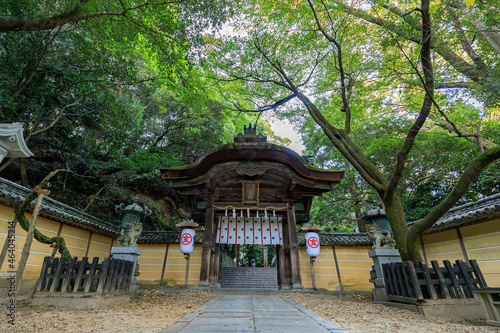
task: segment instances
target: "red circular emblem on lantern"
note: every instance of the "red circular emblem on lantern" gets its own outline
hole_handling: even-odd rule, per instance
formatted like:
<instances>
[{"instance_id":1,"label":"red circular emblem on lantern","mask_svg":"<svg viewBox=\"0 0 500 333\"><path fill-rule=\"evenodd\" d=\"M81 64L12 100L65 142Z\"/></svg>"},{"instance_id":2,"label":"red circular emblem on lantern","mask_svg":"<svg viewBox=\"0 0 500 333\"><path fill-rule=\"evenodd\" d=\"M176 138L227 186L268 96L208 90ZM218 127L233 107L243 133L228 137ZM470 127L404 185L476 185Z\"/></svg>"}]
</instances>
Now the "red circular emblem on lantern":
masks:
<instances>
[{"instance_id":1,"label":"red circular emblem on lantern","mask_svg":"<svg viewBox=\"0 0 500 333\"><path fill-rule=\"evenodd\" d=\"M318 238L314 237L309 237L308 242L308 246L312 248L318 248L319 246L319 242Z\"/></svg>"},{"instance_id":2,"label":"red circular emblem on lantern","mask_svg":"<svg viewBox=\"0 0 500 333\"><path fill-rule=\"evenodd\" d=\"M182 238L181 243L184 245L189 245L192 241L192 236L188 233L186 233L182 235Z\"/></svg>"}]
</instances>

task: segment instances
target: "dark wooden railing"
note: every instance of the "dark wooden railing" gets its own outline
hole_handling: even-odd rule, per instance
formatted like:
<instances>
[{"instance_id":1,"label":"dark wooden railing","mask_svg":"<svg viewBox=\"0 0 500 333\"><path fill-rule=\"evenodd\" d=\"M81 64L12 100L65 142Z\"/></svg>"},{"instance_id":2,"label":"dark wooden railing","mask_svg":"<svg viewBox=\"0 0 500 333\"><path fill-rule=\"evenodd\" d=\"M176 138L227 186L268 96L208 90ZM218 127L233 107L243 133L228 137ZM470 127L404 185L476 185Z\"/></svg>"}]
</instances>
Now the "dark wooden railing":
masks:
<instances>
[{"instance_id":1,"label":"dark wooden railing","mask_svg":"<svg viewBox=\"0 0 500 333\"><path fill-rule=\"evenodd\" d=\"M419 301L426 299L431 299L474 298L473 289L478 288L485 288L487 285L476 261L471 259L467 262L458 260L453 264L446 260L443 261L444 267L439 266L438 261L431 261L431 268L425 262L420 262L420 267L414 267L413 263L409 261L405 262L391 263L382 265L383 269L385 287L389 300L402 301L406 301L410 300Z\"/></svg>"},{"instance_id":2,"label":"dark wooden railing","mask_svg":"<svg viewBox=\"0 0 500 333\"><path fill-rule=\"evenodd\" d=\"M87 292L106 293L120 290L125 291L129 289L131 281L133 266L133 262L109 257L99 264L99 257L94 257L91 263L86 256L82 260L78 261L78 257L74 257L68 264L63 257L52 260L51 262L50 257L45 257L37 287L37 292L55 292L68 293Z\"/></svg>"}]
</instances>

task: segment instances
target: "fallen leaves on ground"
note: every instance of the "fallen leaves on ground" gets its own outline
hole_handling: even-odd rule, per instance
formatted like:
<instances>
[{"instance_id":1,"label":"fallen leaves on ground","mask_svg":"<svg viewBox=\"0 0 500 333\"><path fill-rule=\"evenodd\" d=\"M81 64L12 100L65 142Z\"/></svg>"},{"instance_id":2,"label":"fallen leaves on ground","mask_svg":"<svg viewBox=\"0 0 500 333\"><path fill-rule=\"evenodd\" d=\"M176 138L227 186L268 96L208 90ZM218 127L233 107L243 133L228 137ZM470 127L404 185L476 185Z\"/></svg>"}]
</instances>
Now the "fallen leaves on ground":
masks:
<instances>
[{"instance_id":1,"label":"fallen leaves on ground","mask_svg":"<svg viewBox=\"0 0 500 333\"><path fill-rule=\"evenodd\" d=\"M16 319L16 325L12 326L5 320L0 320L0 332L45 332L112 333L116 332L129 333L156 333L181 318L186 314L203 304L217 295L216 293L186 291L177 293L165 293L152 290L145 290L140 293L136 299L122 305L110 306L101 309L89 310L65 310L26 306L17 308Z\"/></svg>"},{"instance_id":2,"label":"fallen leaves on ground","mask_svg":"<svg viewBox=\"0 0 500 333\"><path fill-rule=\"evenodd\" d=\"M364 295L345 295L323 294L303 294L295 293L286 295L287 297L347 330L351 333L389 333L442 332L465 333L473 332L482 333L500 332L500 328L470 323L453 323L445 321L437 321L433 319L429 319L418 313L410 311L372 303L372 297Z\"/></svg>"}]
</instances>

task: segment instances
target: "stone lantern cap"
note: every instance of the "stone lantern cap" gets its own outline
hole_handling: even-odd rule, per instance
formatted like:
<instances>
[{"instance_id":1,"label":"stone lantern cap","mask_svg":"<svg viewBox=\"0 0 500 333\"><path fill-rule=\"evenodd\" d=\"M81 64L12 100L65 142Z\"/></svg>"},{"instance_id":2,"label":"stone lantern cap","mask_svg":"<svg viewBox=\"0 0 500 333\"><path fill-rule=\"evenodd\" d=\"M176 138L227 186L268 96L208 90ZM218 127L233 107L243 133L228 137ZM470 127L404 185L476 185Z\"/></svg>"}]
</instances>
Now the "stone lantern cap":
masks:
<instances>
[{"instance_id":1,"label":"stone lantern cap","mask_svg":"<svg viewBox=\"0 0 500 333\"><path fill-rule=\"evenodd\" d=\"M304 226L300 229L300 232L306 233L309 232L314 232L318 233L324 229L324 228L321 227L313 224L308 224Z\"/></svg>"},{"instance_id":2,"label":"stone lantern cap","mask_svg":"<svg viewBox=\"0 0 500 333\"><path fill-rule=\"evenodd\" d=\"M139 215L140 214L149 215L151 214L151 210L146 206L144 208L139 205L138 202L138 198L137 195L134 199L134 203L129 205L124 208L125 205L122 203L114 209L118 212L123 211L126 213L130 213Z\"/></svg>"},{"instance_id":3,"label":"stone lantern cap","mask_svg":"<svg viewBox=\"0 0 500 333\"><path fill-rule=\"evenodd\" d=\"M0 125L0 151L4 151L6 157L29 157L34 155L29 149L26 144L24 140L23 133L23 123L5 123Z\"/></svg>"},{"instance_id":4,"label":"stone lantern cap","mask_svg":"<svg viewBox=\"0 0 500 333\"><path fill-rule=\"evenodd\" d=\"M192 219L190 220L184 220L183 222L176 224L176 227L178 227L182 229L190 228L191 229L195 229L199 227L200 225L192 220Z\"/></svg>"},{"instance_id":5,"label":"stone lantern cap","mask_svg":"<svg viewBox=\"0 0 500 333\"><path fill-rule=\"evenodd\" d=\"M365 220L371 220L375 218L384 217L386 217L386 214L384 209L381 209L377 207L374 207L368 211L363 213L362 219Z\"/></svg>"}]
</instances>

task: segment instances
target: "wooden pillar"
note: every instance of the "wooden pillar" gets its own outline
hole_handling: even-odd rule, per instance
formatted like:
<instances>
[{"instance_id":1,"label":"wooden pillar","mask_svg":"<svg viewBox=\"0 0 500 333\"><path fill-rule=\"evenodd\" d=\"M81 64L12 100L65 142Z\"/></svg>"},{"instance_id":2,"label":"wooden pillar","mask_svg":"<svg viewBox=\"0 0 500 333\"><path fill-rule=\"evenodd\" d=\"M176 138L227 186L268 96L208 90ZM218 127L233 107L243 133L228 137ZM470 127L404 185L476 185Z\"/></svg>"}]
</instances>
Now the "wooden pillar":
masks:
<instances>
[{"instance_id":1,"label":"wooden pillar","mask_svg":"<svg viewBox=\"0 0 500 333\"><path fill-rule=\"evenodd\" d=\"M190 254L187 254L185 258L186 258L186 264L185 275L184 284L184 288L187 288L188 284L189 269L190 261Z\"/></svg>"},{"instance_id":2,"label":"wooden pillar","mask_svg":"<svg viewBox=\"0 0 500 333\"><path fill-rule=\"evenodd\" d=\"M283 245L279 247L278 252L278 272L279 278L278 276L279 289L286 290L291 289L292 285L290 263L290 246L288 230L288 223L283 223L282 227L283 229L282 233L283 235Z\"/></svg>"},{"instance_id":3,"label":"wooden pillar","mask_svg":"<svg viewBox=\"0 0 500 333\"><path fill-rule=\"evenodd\" d=\"M303 289L301 278L300 266L299 251L299 246L297 236L295 211L293 202L289 202L287 209L288 232L290 244L290 263L292 283L292 289Z\"/></svg>"},{"instance_id":4,"label":"wooden pillar","mask_svg":"<svg viewBox=\"0 0 500 333\"><path fill-rule=\"evenodd\" d=\"M220 263L220 257L221 251L220 246L219 244L215 244L215 240L214 242L215 246L215 252L212 252L211 256L210 265L210 273L209 282L211 287L220 287L219 279ZM217 230L217 228L214 229Z\"/></svg>"},{"instance_id":5,"label":"wooden pillar","mask_svg":"<svg viewBox=\"0 0 500 333\"><path fill-rule=\"evenodd\" d=\"M268 267L268 251L266 246L263 246L263 263L264 267Z\"/></svg>"},{"instance_id":6,"label":"wooden pillar","mask_svg":"<svg viewBox=\"0 0 500 333\"><path fill-rule=\"evenodd\" d=\"M211 261L212 248L213 244L212 239L214 220L214 215L213 198L211 195L207 201L205 221L205 229L204 236L202 244L202 255L200 273L200 280L197 286L209 286L210 267Z\"/></svg>"},{"instance_id":7,"label":"wooden pillar","mask_svg":"<svg viewBox=\"0 0 500 333\"><path fill-rule=\"evenodd\" d=\"M236 247L236 252L235 256L236 262L236 267L239 267L240 265L240 256L241 254L240 249L240 245L238 244L233 245ZM235 240L236 242L238 241L236 240Z\"/></svg>"}]
</instances>

